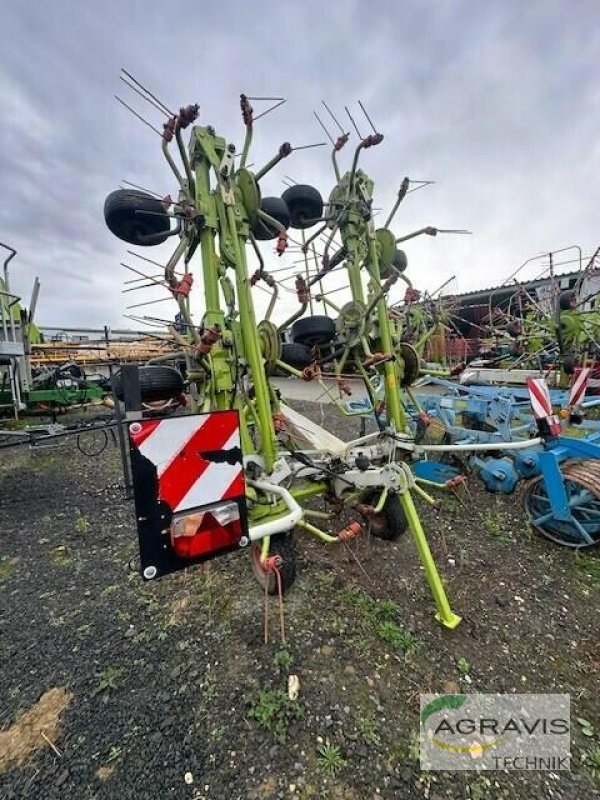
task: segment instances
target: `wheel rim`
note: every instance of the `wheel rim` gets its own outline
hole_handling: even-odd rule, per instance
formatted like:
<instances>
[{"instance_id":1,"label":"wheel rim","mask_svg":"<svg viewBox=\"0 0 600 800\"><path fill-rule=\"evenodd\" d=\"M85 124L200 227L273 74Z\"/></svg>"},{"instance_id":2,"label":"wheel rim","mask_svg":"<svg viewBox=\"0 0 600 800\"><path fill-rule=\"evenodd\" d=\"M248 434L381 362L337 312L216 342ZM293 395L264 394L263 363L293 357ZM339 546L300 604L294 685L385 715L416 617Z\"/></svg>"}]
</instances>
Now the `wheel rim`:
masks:
<instances>
[{"instance_id":1,"label":"wheel rim","mask_svg":"<svg viewBox=\"0 0 600 800\"><path fill-rule=\"evenodd\" d=\"M567 521L557 518L553 511L543 477L535 478L528 486L524 500L525 510L533 526L545 537L563 546L574 548L585 548L600 544L600 463L592 461L582 461L563 465L564 486L572 519Z\"/></svg>"},{"instance_id":2,"label":"wheel rim","mask_svg":"<svg viewBox=\"0 0 600 800\"><path fill-rule=\"evenodd\" d=\"M271 572L267 573L261 561L261 544L255 544L251 546L250 555L252 569L255 576L259 583L263 586L267 586L268 591L272 591L274 587L275 576Z\"/></svg>"}]
</instances>

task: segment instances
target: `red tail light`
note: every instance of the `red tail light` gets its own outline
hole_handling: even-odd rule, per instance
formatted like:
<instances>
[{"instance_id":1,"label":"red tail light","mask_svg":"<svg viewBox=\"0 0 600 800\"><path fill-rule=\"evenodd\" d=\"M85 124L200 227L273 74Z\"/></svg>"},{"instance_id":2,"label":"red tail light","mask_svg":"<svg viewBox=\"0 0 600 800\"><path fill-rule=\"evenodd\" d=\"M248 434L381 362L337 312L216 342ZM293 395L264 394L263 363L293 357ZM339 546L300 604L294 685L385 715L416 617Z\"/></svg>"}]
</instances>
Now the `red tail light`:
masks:
<instances>
[{"instance_id":1,"label":"red tail light","mask_svg":"<svg viewBox=\"0 0 600 800\"><path fill-rule=\"evenodd\" d=\"M204 509L199 512L189 512L175 516L172 521L170 531L172 548L178 557L186 559L192 559L211 554L229 548L238 544L242 536L242 527L237 503L221 503Z\"/></svg>"}]
</instances>

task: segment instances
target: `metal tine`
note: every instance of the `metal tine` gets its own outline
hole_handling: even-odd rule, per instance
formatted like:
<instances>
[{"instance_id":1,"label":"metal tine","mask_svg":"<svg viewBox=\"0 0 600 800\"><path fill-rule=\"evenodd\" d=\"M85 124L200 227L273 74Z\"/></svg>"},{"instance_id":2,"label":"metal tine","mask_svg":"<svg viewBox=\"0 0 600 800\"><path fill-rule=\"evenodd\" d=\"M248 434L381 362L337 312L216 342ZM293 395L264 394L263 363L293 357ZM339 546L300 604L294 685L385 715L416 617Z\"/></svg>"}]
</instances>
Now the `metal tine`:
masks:
<instances>
[{"instance_id":1,"label":"metal tine","mask_svg":"<svg viewBox=\"0 0 600 800\"><path fill-rule=\"evenodd\" d=\"M320 143L309 144L307 145L297 146L291 147L292 151L296 151L313 148L322 146L326 146L327 142L318 142Z\"/></svg>"},{"instance_id":2,"label":"metal tine","mask_svg":"<svg viewBox=\"0 0 600 800\"><path fill-rule=\"evenodd\" d=\"M127 249L127 253L131 255L149 263L164 270L167 268L162 264L139 254L134 251L128 250Z\"/></svg>"},{"instance_id":3,"label":"metal tine","mask_svg":"<svg viewBox=\"0 0 600 800\"><path fill-rule=\"evenodd\" d=\"M335 142L333 138L322 121L317 114L316 111L313 111L315 117L328 138L332 146L335 146Z\"/></svg>"},{"instance_id":4,"label":"metal tine","mask_svg":"<svg viewBox=\"0 0 600 800\"><path fill-rule=\"evenodd\" d=\"M285 103L287 99L282 99L276 103L268 109L253 118L253 122L255 122L262 117L263 117L277 108Z\"/></svg>"},{"instance_id":5,"label":"metal tine","mask_svg":"<svg viewBox=\"0 0 600 800\"><path fill-rule=\"evenodd\" d=\"M130 73L125 69L121 67L121 71L142 90L151 98L161 106L167 114L171 117L175 116L174 112L172 111L153 94L144 86Z\"/></svg>"},{"instance_id":6,"label":"metal tine","mask_svg":"<svg viewBox=\"0 0 600 800\"><path fill-rule=\"evenodd\" d=\"M282 183L287 187L290 188L294 186L295 184L285 179L282 179Z\"/></svg>"},{"instance_id":7,"label":"metal tine","mask_svg":"<svg viewBox=\"0 0 600 800\"><path fill-rule=\"evenodd\" d=\"M153 288L157 285L155 282L151 282L137 286L134 286L121 290L121 293L127 293L139 290L149 288ZM165 289L168 284L164 283L159 285L163 286Z\"/></svg>"},{"instance_id":8,"label":"metal tine","mask_svg":"<svg viewBox=\"0 0 600 800\"><path fill-rule=\"evenodd\" d=\"M408 189L406 194L411 193L426 187L426 186L433 185L437 182L435 181L418 181L410 180L409 183L419 184L412 188Z\"/></svg>"},{"instance_id":9,"label":"metal tine","mask_svg":"<svg viewBox=\"0 0 600 800\"><path fill-rule=\"evenodd\" d=\"M163 197L158 193L146 188L129 181L123 179L121 182L126 185L137 189L146 193L151 194L160 199Z\"/></svg>"},{"instance_id":10,"label":"metal tine","mask_svg":"<svg viewBox=\"0 0 600 800\"><path fill-rule=\"evenodd\" d=\"M131 309L157 303L164 302L168 300L175 300L171 295L166 297L157 299L157 300L142 302L144 303L134 304L126 307L126 309Z\"/></svg>"},{"instance_id":11,"label":"metal tine","mask_svg":"<svg viewBox=\"0 0 600 800\"><path fill-rule=\"evenodd\" d=\"M322 104L332 118L334 122L338 127L343 135L346 135L346 132L331 110L325 102L326 101L322 100Z\"/></svg>"},{"instance_id":12,"label":"metal tine","mask_svg":"<svg viewBox=\"0 0 600 800\"><path fill-rule=\"evenodd\" d=\"M358 103L365 116L372 128L374 133L377 135L378 131L366 110L361 100L358 100Z\"/></svg>"},{"instance_id":13,"label":"metal tine","mask_svg":"<svg viewBox=\"0 0 600 800\"><path fill-rule=\"evenodd\" d=\"M359 130L354 119L351 114L347 106L344 106L344 108L349 117L359 139L363 139L362 135L361 135Z\"/></svg>"},{"instance_id":14,"label":"metal tine","mask_svg":"<svg viewBox=\"0 0 600 800\"><path fill-rule=\"evenodd\" d=\"M284 175L284 179L285 178L291 182L292 184L297 185L298 183L298 182L294 180L294 179L287 175Z\"/></svg>"},{"instance_id":15,"label":"metal tine","mask_svg":"<svg viewBox=\"0 0 600 800\"><path fill-rule=\"evenodd\" d=\"M164 281L161 281L153 279L149 276L146 275L142 272L128 265L121 261L121 266L122 266L131 271L141 276L147 280L151 280L155 285L165 286Z\"/></svg>"},{"instance_id":16,"label":"metal tine","mask_svg":"<svg viewBox=\"0 0 600 800\"><path fill-rule=\"evenodd\" d=\"M168 117L170 117L165 110L156 102L149 97L141 91L134 85L127 80L123 76L119 76L122 81L127 87L131 89L135 92L143 99L151 105L157 110L161 113Z\"/></svg>"},{"instance_id":17,"label":"metal tine","mask_svg":"<svg viewBox=\"0 0 600 800\"><path fill-rule=\"evenodd\" d=\"M162 139L163 137L162 133L155 127L149 122L140 115L135 110L119 97L116 95L114 95L115 99L119 102L135 116L152 130Z\"/></svg>"},{"instance_id":18,"label":"metal tine","mask_svg":"<svg viewBox=\"0 0 600 800\"><path fill-rule=\"evenodd\" d=\"M137 283L145 279L140 277L140 278L131 279L124 281L124 285L135 283ZM159 273L159 274L150 276L146 276L150 279L157 279L161 278L164 273Z\"/></svg>"}]
</instances>

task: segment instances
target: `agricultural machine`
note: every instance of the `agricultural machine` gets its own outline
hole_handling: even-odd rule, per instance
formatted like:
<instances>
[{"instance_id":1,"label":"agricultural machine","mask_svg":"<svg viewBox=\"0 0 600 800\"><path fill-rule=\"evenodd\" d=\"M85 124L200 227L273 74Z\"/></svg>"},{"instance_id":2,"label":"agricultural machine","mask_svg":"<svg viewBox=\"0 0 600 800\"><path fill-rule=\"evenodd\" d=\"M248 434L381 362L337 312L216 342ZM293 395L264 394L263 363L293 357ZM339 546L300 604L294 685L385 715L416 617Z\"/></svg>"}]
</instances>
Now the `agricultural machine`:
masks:
<instances>
[{"instance_id":1,"label":"agricultural machine","mask_svg":"<svg viewBox=\"0 0 600 800\"><path fill-rule=\"evenodd\" d=\"M494 372L508 371L505 381L524 381L535 374L544 374L551 385L566 388L577 367L589 367L592 371L589 389L596 388L600 372L598 364L600 333L600 310L597 305L600 288L600 273L596 266L599 248L591 257L585 267L581 263L579 273L571 282L571 288L561 287L561 279L554 275L552 253L550 257L549 272L537 288L529 288L524 284L517 284L506 300L507 286L490 294L488 312L481 324L481 344L479 357L468 365L470 373L479 370L480 376L492 378ZM476 381L476 375L464 375L465 380ZM499 291L503 300L497 302Z\"/></svg>"},{"instance_id":2,"label":"agricultural machine","mask_svg":"<svg viewBox=\"0 0 600 800\"><path fill-rule=\"evenodd\" d=\"M489 492L512 494L521 479L525 481L523 495L525 509L533 525L541 534L561 545L577 548L594 546L600 542L600 421L585 418L587 411L600 404L600 399L584 397L590 369L577 369L570 391L549 390L543 379L529 379L527 390L484 387L464 387L436 378L428 379L446 392L442 395L418 395L419 409L411 408L415 420L424 414L434 434L428 437L426 427L422 427L420 441L427 456L445 461L443 465L417 461L413 468L417 476L425 477L434 471L439 480L450 479L464 470L478 475ZM563 432L559 415L567 427Z\"/></svg>"},{"instance_id":3,"label":"agricultural machine","mask_svg":"<svg viewBox=\"0 0 600 800\"><path fill-rule=\"evenodd\" d=\"M388 291L403 275L407 260L389 226L407 188L407 178L385 226L376 230L373 218L373 181L358 165L364 150L380 145L384 136L376 130L358 138L349 169L342 174L337 158L351 136L342 128L330 151L336 183L325 203L316 187L294 184L279 197L262 197L261 182L271 169L297 149L285 142L267 164L253 172L247 167L255 120L252 103L260 99L240 96L245 135L241 153L211 126L198 124L199 107L193 104L174 114L127 72L124 81L167 117L160 135L162 150L178 184L176 200L140 190L119 189L105 199L105 220L112 233L132 245L144 247L175 239L176 245L160 280L178 305L177 323L169 328L180 344L190 401L187 412L169 419L149 420L128 416L142 574L147 581L222 553L243 549L249 551L254 574L267 592L280 595L294 583L296 564L291 530L300 530L334 546L367 532L391 540L410 528L437 610L437 619L450 629L461 621L450 606L412 497L413 490L424 496L408 465L404 445L411 441L400 393L419 375L415 350L401 342L399 329L388 305ZM345 442L286 405L268 379L278 369L303 380L321 382L321 366L330 363L337 378L335 404L345 414L343 369L351 362L363 379L379 424L376 432ZM293 277L300 308L279 326L270 320L282 284L267 269L257 242L273 240L280 255L294 244L305 257L305 269ZM345 273L353 299L338 309L323 289L323 281L336 269ZM190 314L193 260L198 256L204 302L203 316L197 324ZM273 292L265 319L256 321L254 290L258 288ZM314 299L320 299L336 317L304 315ZM292 325L303 354L281 339ZM335 535L324 528L345 513L349 519ZM151 366L138 372L146 386L153 384ZM132 375L131 397L144 397ZM317 260L315 242L320 236L325 248ZM325 501L327 511L315 510L313 499ZM376 381L382 382L382 404L375 396ZM184 145L183 132L191 127L189 146ZM385 405L387 419L384 426L379 415ZM308 257L317 262L311 275Z\"/></svg>"},{"instance_id":4,"label":"agricultural machine","mask_svg":"<svg viewBox=\"0 0 600 800\"><path fill-rule=\"evenodd\" d=\"M11 290L9 266L17 251L7 245L0 244L10 252L3 265L3 275L0 279L0 412L10 412L17 418L24 412L43 411L47 413L54 413L92 401L100 401L107 392L99 383L87 380L84 372L79 365L69 360L50 366L33 366L31 357L32 349L42 341L41 333L33 321L40 288L39 279L35 279L30 305L28 310L21 305L21 298Z\"/></svg>"}]
</instances>

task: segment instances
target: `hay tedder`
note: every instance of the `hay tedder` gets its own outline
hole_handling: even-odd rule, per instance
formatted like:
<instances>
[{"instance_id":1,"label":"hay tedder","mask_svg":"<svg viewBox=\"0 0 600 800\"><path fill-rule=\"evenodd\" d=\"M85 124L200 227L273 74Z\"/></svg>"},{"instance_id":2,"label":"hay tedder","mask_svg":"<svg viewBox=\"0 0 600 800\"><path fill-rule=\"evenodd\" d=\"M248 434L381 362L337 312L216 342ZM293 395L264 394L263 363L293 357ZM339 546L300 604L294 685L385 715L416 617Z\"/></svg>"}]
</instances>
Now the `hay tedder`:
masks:
<instances>
[{"instance_id":1,"label":"hay tedder","mask_svg":"<svg viewBox=\"0 0 600 800\"><path fill-rule=\"evenodd\" d=\"M351 137L343 129L331 148L336 183L326 202L312 185L292 185L279 197L262 197L260 184L269 171L297 149L285 142L268 164L253 172L247 166L255 119L250 97L240 96L245 137L241 153L210 125L199 125L197 104L173 113L151 96L167 117L161 136L162 151L179 185L176 198L155 196L142 190L118 189L105 199L105 220L112 233L134 246L149 246L174 238L177 243L160 280L178 305L177 323L169 328L182 348L189 412L166 419L147 419L129 412L129 429L142 573L149 580L225 552L247 549L254 573L267 592L282 594L293 583L297 566L291 530L303 531L332 546L368 532L383 539L394 539L410 528L437 611L437 619L451 629L461 620L451 609L413 500L413 492L428 497L415 481L406 459L411 440L400 391L418 377L418 361L410 347L402 344L388 305L388 293L407 265L389 225L407 189L407 178L385 226L376 230L373 219L373 181L357 166L364 150L382 143L383 134L359 135L348 172L340 172L338 154ZM277 370L324 385L319 367L332 362L337 379L335 404L345 414L343 366L351 361L363 379L379 424L376 432L345 442L285 404L268 377ZM306 261L303 273L294 276L300 309L279 327L270 320L282 284L268 272L256 240L272 240L279 255L295 244ZM286 359L285 329L293 323L304 327L311 362L300 369ZM346 274L353 299L339 310L327 299L321 283L335 268ZM203 294L203 317L196 323L190 314L190 293L199 271ZM319 297L337 317L305 315L314 285L319 283ZM273 292L265 320L257 322L253 295L256 287ZM155 401L161 396L147 366L139 370L144 386L155 386ZM126 73L130 85L148 100L148 91ZM134 374L130 382L130 397L142 396ZM319 236L326 246L318 262L314 242ZM376 400L374 386L380 380L383 387L383 405ZM183 130L191 128L189 147L184 146ZM313 508L316 497L325 503L326 511ZM308 255L316 261L316 272L308 270ZM385 426L379 416L384 404L387 416ZM330 532L337 519L341 530ZM194 259L199 269L192 277Z\"/></svg>"}]
</instances>

